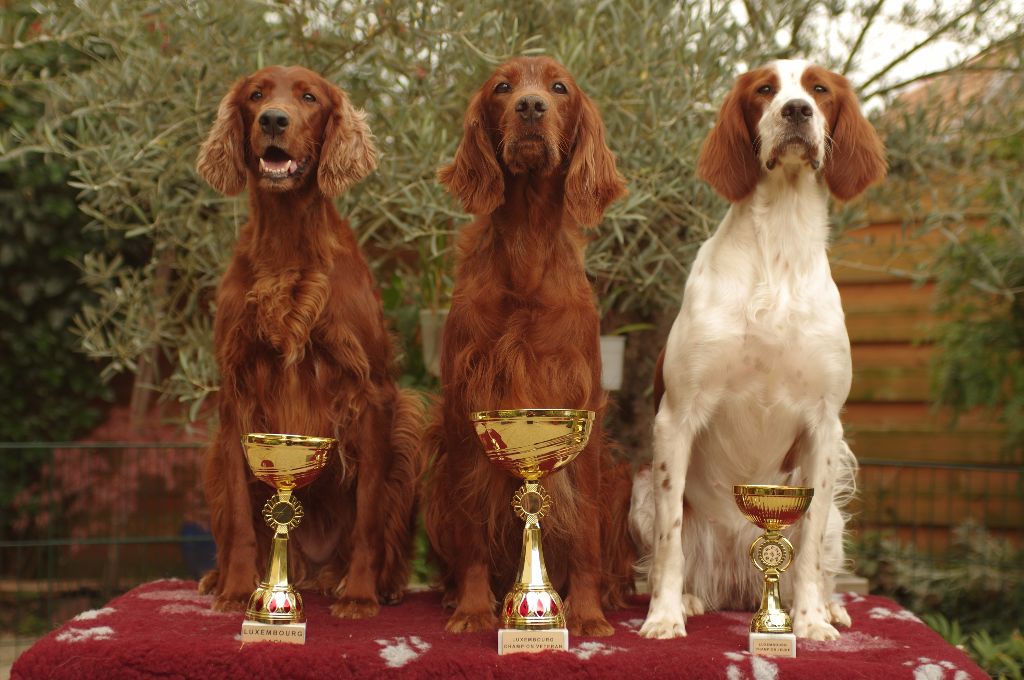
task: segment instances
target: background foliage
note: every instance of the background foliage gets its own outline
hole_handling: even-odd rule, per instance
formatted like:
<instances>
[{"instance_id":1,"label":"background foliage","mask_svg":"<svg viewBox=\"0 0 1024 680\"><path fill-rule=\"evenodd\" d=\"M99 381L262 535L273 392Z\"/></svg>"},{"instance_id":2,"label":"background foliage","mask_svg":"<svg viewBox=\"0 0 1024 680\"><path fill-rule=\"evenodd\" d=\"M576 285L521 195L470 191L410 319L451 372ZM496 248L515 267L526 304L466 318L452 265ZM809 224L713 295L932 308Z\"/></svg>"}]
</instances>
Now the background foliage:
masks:
<instances>
[{"instance_id":1,"label":"background foliage","mask_svg":"<svg viewBox=\"0 0 1024 680\"><path fill-rule=\"evenodd\" d=\"M241 200L217 197L197 178L192 165L220 97L237 77L269 63L303 63L341 84L368 113L383 154L380 170L341 201L378 273L395 317L409 316L404 307L443 305L447 289L445 244L465 217L434 181L435 168L452 156L466 101L495 63L512 54L548 53L563 61L599 104L630 190L596 231L587 262L610 327L637 320L663 322L664 310L674 310L694 250L721 216L722 204L693 175L693 162L720 99L738 71L771 57L807 55L840 70L851 71L870 93L882 96L902 84L894 67L937 38L970 41L983 53L1013 37L1013 3L984 0L946 9L918 10L875 2L770 1L749 12L697 1L631 0L620 2L423 2L411 0L365 3L307 0L291 2L163 2L92 0L75 4L35 2L39 35L14 45L17 52L52 43L84 60L83 69L61 69L46 79L8 62L4 70L9 83L39 85L48 113L30 133L7 138L8 158L22 147L43 148L70 160L80 208L114 246L94 248L80 258L84 282L95 295L75 320L85 352L104 361L105 376L135 372L165 395L198 407L218 386L210 345L211 296L246 210ZM888 21L914 26L915 34L893 58L867 70L873 32ZM143 257L128 259L122 241Z\"/></svg>"},{"instance_id":2,"label":"background foliage","mask_svg":"<svg viewBox=\"0 0 1024 680\"><path fill-rule=\"evenodd\" d=\"M870 579L872 592L893 598L915 613L952 644L962 647L992 678L1021 680L1024 669L1024 637L1021 632L1021 622L1024 618L1024 584L1019 577L1024 551L1020 545L993 535L973 521L966 521L954 529L949 549L939 556L926 554L878 532L864 532L855 536L848 547L850 556L857 561L858 573Z\"/></svg>"},{"instance_id":3,"label":"background foliage","mask_svg":"<svg viewBox=\"0 0 1024 680\"><path fill-rule=\"evenodd\" d=\"M961 186L951 213L933 225L944 237L944 243L926 269L938 284L937 311L949 320L940 328L933 380L934 392L939 402L953 407L957 413L979 406L994 411L1007 429L1006 460L1024 464L1024 263L1024 133L1024 80L1019 76L1001 84L982 111L981 121L970 120L968 125L985 129L985 135L963 135L963 142L954 149L958 170L975 180Z\"/></svg>"},{"instance_id":4,"label":"background foliage","mask_svg":"<svg viewBox=\"0 0 1024 680\"><path fill-rule=\"evenodd\" d=\"M82 231L85 220L75 205L75 192L66 185L73 162L33 150L11 160L0 160L0 278L3 282L0 298L0 356L4 357L0 372L0 441L59 440L71 439L95 424L101 413L96 402L108 394L96 378L97 366L79 352L77 340L69 331L72 318L91 297L78 283L80 273L70 260L88 249L105 247L102 237ZM24 130L32 127L43 112L41 78L54 73L69 72L83 66L76 54L58 43L46 43L0 54L3 73L20 73L19 80L0 89L0 130ZM33 12L11 12L0 29L0 40L11 42L24 39L32 33ZM0 472L6 478L13 470ZM0 491L0 506L6 500ZM63 395L54 401L54 393Z\"/></svg>"}]
</instances>

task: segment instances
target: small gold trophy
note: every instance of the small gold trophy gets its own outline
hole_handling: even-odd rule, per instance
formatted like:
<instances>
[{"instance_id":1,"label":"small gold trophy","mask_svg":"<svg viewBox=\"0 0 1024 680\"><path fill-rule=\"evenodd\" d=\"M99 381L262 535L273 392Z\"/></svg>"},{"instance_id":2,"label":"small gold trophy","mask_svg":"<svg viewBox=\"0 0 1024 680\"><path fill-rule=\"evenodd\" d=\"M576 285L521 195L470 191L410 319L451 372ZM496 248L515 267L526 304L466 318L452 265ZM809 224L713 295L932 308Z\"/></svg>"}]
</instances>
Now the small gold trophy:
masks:
<instances>
[{"instance_id":1,"label":"small gold trophy","mask_svg":"<svg viewBox=\"0 0 1024 680\"><path fill-rule=\"evenodd\" d=\"M502 608L502 627L498 632L498 654L541 651L549 649L568 650L568 637L561 599L549 580L543 558L540 521L550 507L550 497L539 483L541 478L571 462L586 447L595 415L594 411L557 409L518 409L471 413L471 420L490 460L500 468L524 480L513 497L512 508L524 522L522 560L512 590L505 596Z\"/></svg>"},{"instance_id":2,"label":"small gold trophy","mask_svg":"<svg viewBox=\"0 0 1024 680\"><path fill-rule=\"evenodd\" d=\"M744 517L766 531L750 545L749 554L756 567L765 574L760 606L749 626L749 650L752 655L767 656L796 657L796 638L793 632L791 617L782 605L779 587L779 577L791 564L794 553L793 544L779 532L796 522L806 511L813 497L813 488L769 485L735 485L734 498Z\"/></svg>"},{"instance_id":3,"label":"small gold trophy","mask_svg":"<svg viewBox=\"0 0 1024 680\"><path fill-rule=\"evenodd\" d=\"M275 530L266 577L258 586L249 599L242 627L242 642L272 641L299 644L305 644L306 620L301 596L288 580L288 529L297 527L304 514L302 506L292 494L294 490L310 484L325 466L336 440L330 438L283 434L247 434L242 439L248 464L255 477L277 490L263 506L262 516L269 526Z\"/></svg>"}]
</instances>

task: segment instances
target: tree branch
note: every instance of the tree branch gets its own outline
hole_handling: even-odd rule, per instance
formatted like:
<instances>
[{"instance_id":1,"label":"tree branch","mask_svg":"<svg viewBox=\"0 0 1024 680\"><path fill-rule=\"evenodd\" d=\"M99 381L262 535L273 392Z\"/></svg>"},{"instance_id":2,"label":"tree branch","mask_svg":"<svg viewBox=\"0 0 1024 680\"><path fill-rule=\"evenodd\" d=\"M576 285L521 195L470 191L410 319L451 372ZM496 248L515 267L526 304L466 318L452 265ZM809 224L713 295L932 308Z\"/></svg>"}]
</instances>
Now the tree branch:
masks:
<instances>
[{"instance_id":1,"label":"tree branch","mask_svg":"<svg viewBox=\"0 0 1024 680\"><path fill-rule=\"evenodd\" d=\"M748 23L754 34L754 38L763 38L766 32L763 20L760 14L756 12L751 0L743 0L743 4L746 10L748 17Z\"/></svg>"},{"instance_id":2,"label":"tree branch","mask_svg":"<svg viewBox=\"0 0 1024 680\"><path fill-rule=\"evenodd\" d=\"M862 95L862 100L868 100L877 96L883 96L891 92L920 81L954 73L983 72L991 72L1004 71L1009 69L996 66L989 67L981 66L970 66L960 63L950 67L924 73L887 86L880 87L867 94Z\"/></svg>"},{"instance_id":3,"label":"tree branch","mask_svg":"<svg viewBox=\"0 0 1024 680\"><path fill-rule=\"evenodd\" d=\"M881 79L894 68L915 53L949 31L954 26L965 17L972 13L975 9L972 5L942 25L925 38L913 46L896 57L884 67L861 85L861 89L866 88ZM980 14L984 14L986 10L982 10Z\"/></svg>"},{"instance_id":4,"label":"tree branch","mask_svg":"<svg viewBox=\"0 0 1024 680\"><path fill-rule=\"evenodd\" d=\"M798 36L800 31L810 14L813 0L808 0L808 2L804 3L800 10L794 13L791 31L790 42L790 52L798 48Z\"/></svg>"},{"instance_id":5,"label":"tree branch","mask_svg":"<svg viewBox=\"0 0 1024 680\"><path fill-rule=\"evenodd\" d=\"M854 44L850 49L847 59L842 67L841 72L844 76L848 72L857 54L863 45L864 40L878 13L886 0L878 0L869 10L866 19Z\"/></svg>"},{"instance_id":6,"label":"tree branch","mask_svg":"<svg viewBox=\"0 0 1024 680\"><path fill-rule=\"evenodd\" d=\"M862 100L867 100L877 96L883 96L893 91L922 80L957 72L967 72L1024 71L1024 66L1013 67L1008 65L985 66L971 63L1008 45L1024 42L1024 38L1019 34L1013 34L1001 40L996 41L985 47L975 54L950 66L921 74L893 84L878 87L869 93L862 95ZM862 92L871 81L869 81L860 87Z\"/></svg>"}]
</instances>

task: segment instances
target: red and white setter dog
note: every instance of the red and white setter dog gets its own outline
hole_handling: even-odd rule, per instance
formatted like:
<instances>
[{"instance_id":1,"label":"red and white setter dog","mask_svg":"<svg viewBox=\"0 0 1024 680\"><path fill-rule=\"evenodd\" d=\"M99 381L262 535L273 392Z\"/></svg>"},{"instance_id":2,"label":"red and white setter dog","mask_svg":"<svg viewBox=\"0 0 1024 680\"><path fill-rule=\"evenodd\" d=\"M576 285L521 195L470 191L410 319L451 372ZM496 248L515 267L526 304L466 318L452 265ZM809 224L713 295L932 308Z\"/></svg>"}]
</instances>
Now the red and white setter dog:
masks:
<instances>
[{"instance_id":1,"label":"red and white setter dog","mask_svg":"<svg viewBox=\"0 0 1024 680\"><path fill-rule=\"evenodd\" d=\"M311 581L340 598L331 611L344 619L371 616L379 612L379 603L399 600L407 583L417 481L422 462L422 413L418 398L397 388L393 376L393 351L378 292L348 223L339 216L332 199L376 168L376 151L363 112L354 108L341 90L303 67L268 67L238 81L220 103L216 121L199 154L198 171L218 191L233 196L249 185L249 215L216 295L215 348L221 377L218 426L207 455L204 483L217 548L217 568L202 579L200 589L216 595L215 608L243 607L266 563L272 532L265 526L259 511L272 490L254 479L246 464L239 438L252 431L337 437L340 451L312 485L296 492L305 506L305 521L293 533L289 568L296 581Z\"/></svg>"},{"instance_id":2,"label":"red and white setter dog","mask_svg":"<svg viewBox=\"0 0 1024 680\"><path fill-rule=\"evenodd\" d=\"M458 236L456 282L444 334L441 365L442 396L431 439L438 452L427 493L426 524L434 549L442 561L446 603L456 607L445 628L458 633L495 627L495 594L502 595L512 586L521 550L522 524L511 511L510 500L519 481L490 464L468 418L472 411L519 408L566 408L594 410L598 415L588 445L573 463L543 481L553 500L551 514L543 519L545 559L553 585L565 595L568 629L578 635L611 635L613 630L602 612L602 593L608 606L618 604L630 580L632 550L628 535L629 475L613 464L599 425L607 398L600 385L599 317L583 264L584 226L598 224L607 205L626 193L597 110L563 66L548 57L515 58L499 66L473 98L465 115L463 136L452 164L440 170L439 179L475 218Z\"/></svg>"},{"instance_id":3,"label":"red and white setter dog","mask_svg":"<svg viewBox=\"0 0 1024 680\"><path fill-rule=\"evenodd\" d=\"M733 484L796 484L815 488L810 510L793 529L796 560L784 583L790 591L795 634L817 640L838 638L834 623L850 625L844 607L830 600L835 574L843 563L841 506L853 491L856 460L844 440L840 414L851 385L850 347L838 290L832 279L826 252L829 234L827 212L828 192L840 200L852 199L887 172L883 147L844 77L803 61L778 61L739 77L702 149L697 173L732 204L721 225L700 249L687 281L681 309L668 337L658 382L664 387L655 421L653 468L636 478L631 516L637 537L654 551L650 562L652 597L641 635L652 638L685 636L685 614L702 614L705 607L756 608L761 580L746 552L759 531L738 512L732 493Z\"/></svg>"}]
</instances>

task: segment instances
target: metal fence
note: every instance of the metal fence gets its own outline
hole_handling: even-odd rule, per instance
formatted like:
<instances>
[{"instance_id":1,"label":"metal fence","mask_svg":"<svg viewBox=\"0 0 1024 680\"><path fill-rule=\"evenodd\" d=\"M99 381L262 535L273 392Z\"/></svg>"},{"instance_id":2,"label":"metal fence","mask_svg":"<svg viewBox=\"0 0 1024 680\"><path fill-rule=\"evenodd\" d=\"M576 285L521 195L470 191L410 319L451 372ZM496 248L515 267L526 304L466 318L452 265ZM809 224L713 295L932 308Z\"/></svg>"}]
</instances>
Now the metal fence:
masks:
<instances>
[{"instance_id":1,"label":"metal fence","mask_svg":"<svg viewBox=\"0 0 1024 680\"><path fill-rule=\"evenodd\" d=\"M92 444L39 443L33 444L0 444L0 511L0 603L5 614L0 625L0 660L12 659L35 639L81 611L98 606L135 585L158 578L196 578L213 563L214 547L207 533L200 481L202 449L200 444L122 443ZM852 552L863 560L876 560L864 568L869 572L876 567L879 554L896 550L910 563L932 568L963 548L957 542L979 535L1020 547L1024 531L1023 501L1024 467L901 463L861 460L858 499L853 503L852 542L858 547Z\"/></svg>"},{"instance_id":2,"label":"metal fence","mask_svg":"<svg viewBox=\"0 0 1024 680\"><path fill-rule=\"evenodd\" d=\"M94 608L138 584L160 578L195 578L213 563L214 547L206 531L207 521L200 488L201 446L197 444L163 443L45 443L19 444L0 443L0 581L0 604L5 615L0 623L0 666L14 658L36 638L84 610Z\"/></svg>"},{"instance_id":3,"label":"metal fence","mask_svg":"<svg viewBox=\"0 0 1024 680\"><path fill-rule=\"evenodd\" d=\"M952 549L962 533L984 529L990 538L1005 540L1019 547L1024 529L1024 465L899 462L861 458L858 482L859 494L852 504L853 517L852 528L860 536L882 533L885 537L915 549L932 561L940 561L951 556Z\"/></svg>"}]
</instances>

